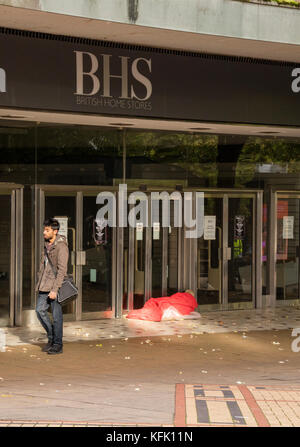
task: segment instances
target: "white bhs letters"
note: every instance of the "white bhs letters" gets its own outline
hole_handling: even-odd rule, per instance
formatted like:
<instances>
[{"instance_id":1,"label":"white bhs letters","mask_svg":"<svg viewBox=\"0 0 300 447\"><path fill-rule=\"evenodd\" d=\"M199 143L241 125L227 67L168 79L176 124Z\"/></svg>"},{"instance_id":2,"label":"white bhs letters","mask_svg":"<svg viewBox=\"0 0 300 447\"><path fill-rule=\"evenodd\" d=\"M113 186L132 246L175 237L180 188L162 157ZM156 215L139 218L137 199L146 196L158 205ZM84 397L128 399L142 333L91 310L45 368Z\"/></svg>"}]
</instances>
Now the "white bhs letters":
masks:
<instances>
[{"instance_id":1,"label":"white bhs letters","mask_svg":"<svg viewBox=\"0 0 300 447\"><path fill-rule=\"evenodd\" d=\"M117 95L111 95L111 78L120 78L119 99L136 99L142 101L148 100L152 94L152 83L140 70L149 74L151 73L151 59L141 58L135 58L132 62L131 57L119 56L120 64L120 70L119 74L111 74L111 61L112 55L108 54L101 54L102 70L98 74L99 64L99 60L97 56L89 52L74 51L76 55L76 95L94 96L101 90L101 97L112 97ZM144 96L139 97L136 93L135 86L137 82L144 86L143 90L145 91ZM85 80L90 79L88 84L89 90L85 87ZM129 84L131 78L133 82Z\"/></svg>"}]
</instances>

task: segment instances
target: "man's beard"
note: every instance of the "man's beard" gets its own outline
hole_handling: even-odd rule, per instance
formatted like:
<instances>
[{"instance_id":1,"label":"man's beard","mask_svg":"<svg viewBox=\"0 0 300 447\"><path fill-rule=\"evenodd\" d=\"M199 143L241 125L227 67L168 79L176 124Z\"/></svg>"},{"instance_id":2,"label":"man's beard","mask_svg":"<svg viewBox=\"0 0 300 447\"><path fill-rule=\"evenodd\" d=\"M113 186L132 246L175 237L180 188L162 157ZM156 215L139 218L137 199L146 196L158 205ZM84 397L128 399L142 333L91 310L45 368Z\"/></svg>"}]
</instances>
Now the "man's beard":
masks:
<instances>
[{"instance_id":1,"label":"man's beard","mask_svg":"<svg viewBox=\"0 0 300 447\"><path fill-rule=\"evenodd\" d=\"M49 242L51 238L46 238L44 237L45 242Z\"/></svg>"}]
</instances>

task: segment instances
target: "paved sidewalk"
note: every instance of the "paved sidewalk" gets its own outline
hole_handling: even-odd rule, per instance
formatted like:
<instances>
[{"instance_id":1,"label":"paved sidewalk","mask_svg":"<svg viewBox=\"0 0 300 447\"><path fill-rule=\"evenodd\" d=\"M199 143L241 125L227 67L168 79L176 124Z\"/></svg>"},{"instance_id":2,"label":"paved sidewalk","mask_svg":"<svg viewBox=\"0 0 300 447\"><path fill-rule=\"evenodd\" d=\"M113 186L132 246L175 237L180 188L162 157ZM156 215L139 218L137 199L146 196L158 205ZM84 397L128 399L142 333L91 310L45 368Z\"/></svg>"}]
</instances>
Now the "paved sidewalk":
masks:
<instances>
[{"instance_id":1,"label":"paved sidewalk","mask_svg":"<svg viewBox=\"0 0 300 447\"><path fill-rule=\"evenodd\" d=\"M131 427L260 427L300 427L300 386L257 386L235 385L210 385L204 384L192 385L176 384L176 397L174 423L170 425L142 423L122 423L77 421L31 420L0 420L0 427Z\"/></svg>"},{"instance_id":2,"label":"paved sidewalk","mask_svg":"<svg viewBox=\"0 0 300 447\"><path fill-rule=\"evenodd\" d=\"M94 426L113 427L124 426L158 426L163 427L205 425L247 426L252 423L261 427L263 416L269 425L299 426L300 354L290 349L293 341L292 328L300 327L300 310L296 307L257 311L207 312L198 320L155 323L139 321L115 320L65 323L65 336L64 351L63 355L51 356L41 351L45 337L41 328L6 328L7 345L5 352L0 352L0 423L9 426Z\"/></svg>"},{"instance_id":3,"label":"paved sidewalk","mask_svg":"<svg viewBox=\"0 0 300 447\"><path fill-rule=\"evenodd\" d=\"M192 320L166 321L156 322L136 320L129 320L124 317L120 319L116 319L81 321L64 322L64 341L69 342L93 340L116 339L122 338L150 336L175 335L238 332L258 330L279 330L296 328L300 327L300 306L291 306L289 307L262 309L209 312L201 313L201 318ZM39 326L26 327L4 328L7 346L14 346L26 344L40 343L46 340L44 329Z\"/></svg>"}]
</instances>

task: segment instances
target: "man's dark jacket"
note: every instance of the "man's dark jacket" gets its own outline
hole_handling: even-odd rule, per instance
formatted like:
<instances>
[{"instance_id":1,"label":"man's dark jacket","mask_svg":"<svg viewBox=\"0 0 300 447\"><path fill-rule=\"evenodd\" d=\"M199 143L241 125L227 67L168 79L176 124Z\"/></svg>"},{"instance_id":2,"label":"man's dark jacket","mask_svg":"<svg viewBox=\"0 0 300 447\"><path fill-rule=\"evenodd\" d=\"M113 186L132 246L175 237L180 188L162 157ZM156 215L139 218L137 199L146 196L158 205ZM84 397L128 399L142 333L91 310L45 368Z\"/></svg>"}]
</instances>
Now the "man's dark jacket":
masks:
<instances>
[{"instance_id":1,"label":"man's dark jacket","mask_svg":"<svg viewBox=\"0 0 300 447\"><path fill-rule=\"evenodd\" d=\"M58 234L54 242L50 247L48 255L52 263L56 270L57 274L56 278L49 262L45 258L44 246L41 256L40 268L38 273L36 287L36 291L51 292L49 291L57 292L61 286L64 278L66 276L68 267L69 250L66 238L63 236Z\"/></svg>"}]
</instances>

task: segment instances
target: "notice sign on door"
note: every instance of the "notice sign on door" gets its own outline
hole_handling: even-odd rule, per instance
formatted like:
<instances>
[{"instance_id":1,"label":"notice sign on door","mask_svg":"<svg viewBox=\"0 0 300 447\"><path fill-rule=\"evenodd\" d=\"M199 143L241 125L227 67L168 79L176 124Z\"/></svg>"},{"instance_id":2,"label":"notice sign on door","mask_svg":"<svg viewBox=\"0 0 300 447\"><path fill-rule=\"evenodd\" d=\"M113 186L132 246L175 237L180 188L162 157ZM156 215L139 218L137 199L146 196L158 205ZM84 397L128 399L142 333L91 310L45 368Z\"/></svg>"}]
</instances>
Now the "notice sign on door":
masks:
<instances>
[{"instance_id":1,"label":"notice sign on door","mask_svg":"<svg viewBox=\"0 0 300 447\"><path fill-rule=\"evenodd\" d=\"M294 220L294 216L283 216L283 239L293 239Z\"/></svg>"},{"instance_id":2,"label":"notice sign on door","mask_svg":"<svg viewBox=\"0 0 300 447\"><path fill-rule=\"evenodd\" d=\"M160 236L160 223L158 222L154 222L153 225L153 240L159 240Z\"/></svg>"},{"instance_id":3,"label":"notice sign on door","mask_svg":"<svg viewBox=\"0 0 300 447\"><path fill-rule=\"evenodd\" d=\"M97 272L97 270L95 269L90 269L90 282L96 282Z\"/></svg>"},{"instance_id":4,"label":"notice sign on door","mask_svg":"<svg viewBox=\"0 0 300 447\"><path fill-rule=\"evenodd\" d=\"M59 222L60 226L59 233L60 235L65 236L66 240L68 239L68 217L64 217L66 216L62 217L54 217L54 219L55 219Z\"/></svg>"},{"instance_id":5,"label":"notice sign on door","mask_svg":"<svg viewBox=\"0 0 300 447\"><path fill-rule=\"evenodd\" d=\"M143 240L143 223L137 223L136 226L136 240Z\"/></svg>"},{"instance_id":6,"label":"notice sign on door","mask_svg":"<svg viewBox=\"0 0 300 447\"><path fill-rule=\"evenodd\" d=\"M204 216L204 240L215 240L216 238L216 216Z\"/></svg>"},{"instance_id":7,"label":"notice sign on door","mask_svg":"<svg viewBox=\"0 0 300 447\"><path fill-rule=\"evenodd\" d=\"M284 217L288 217L289 212L288 208L289 208L288 204L289 205L287 200L278 200L277 203L277 235L278 233L277 242L277 260L287 260L288 258L288 240L284 238L284 233L283 229L284 221Z\"/></svg>"}]
</instances>

